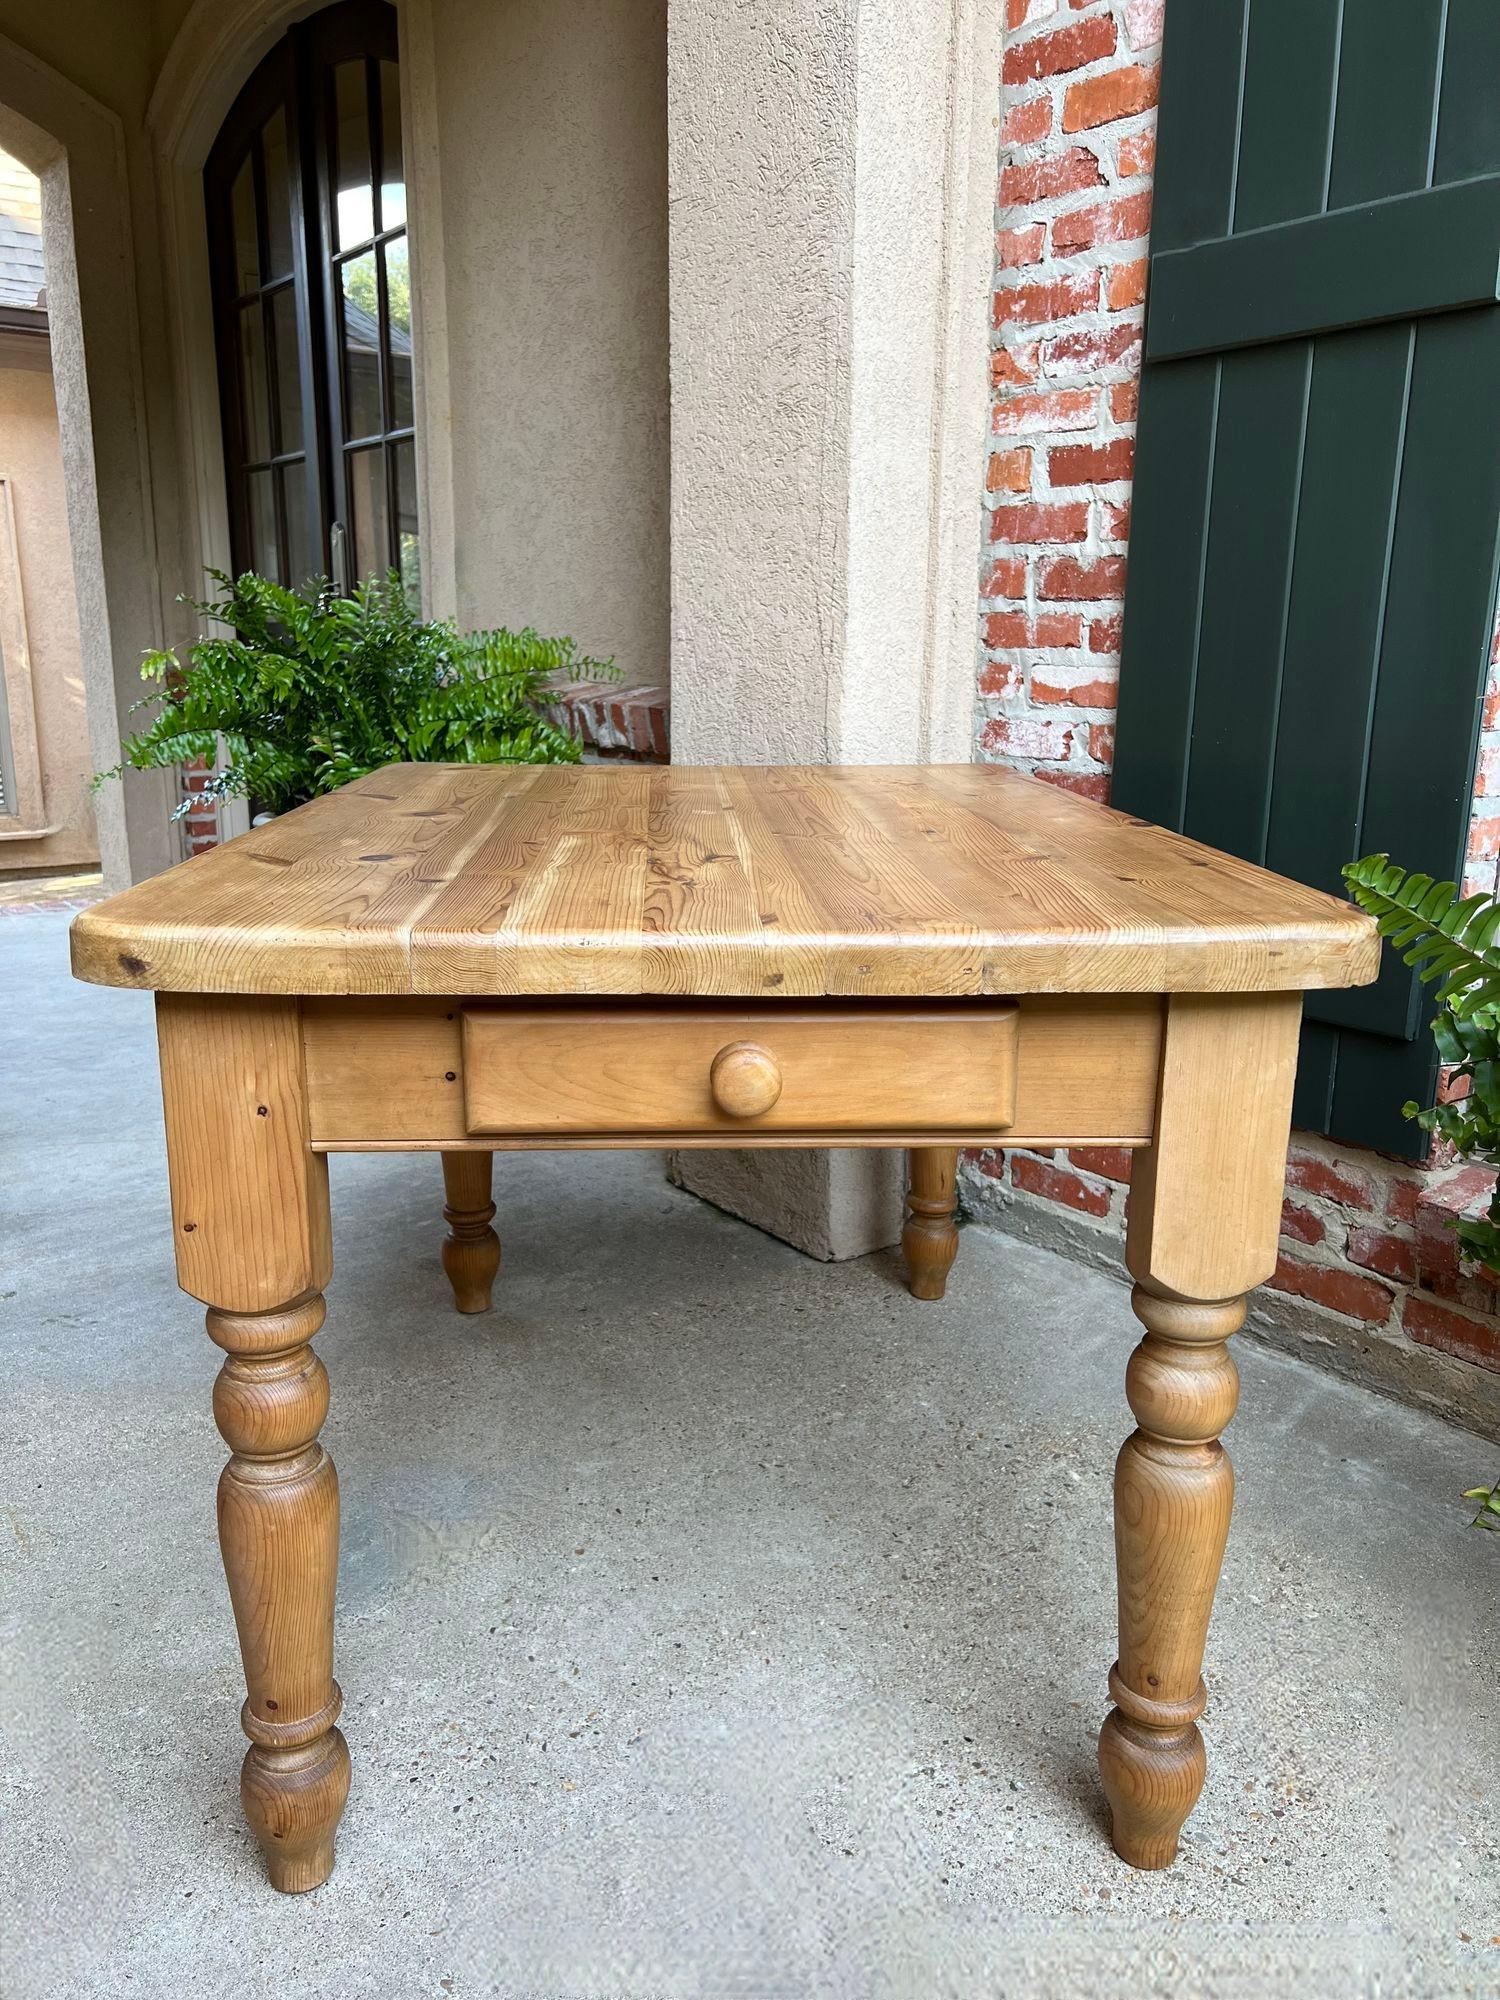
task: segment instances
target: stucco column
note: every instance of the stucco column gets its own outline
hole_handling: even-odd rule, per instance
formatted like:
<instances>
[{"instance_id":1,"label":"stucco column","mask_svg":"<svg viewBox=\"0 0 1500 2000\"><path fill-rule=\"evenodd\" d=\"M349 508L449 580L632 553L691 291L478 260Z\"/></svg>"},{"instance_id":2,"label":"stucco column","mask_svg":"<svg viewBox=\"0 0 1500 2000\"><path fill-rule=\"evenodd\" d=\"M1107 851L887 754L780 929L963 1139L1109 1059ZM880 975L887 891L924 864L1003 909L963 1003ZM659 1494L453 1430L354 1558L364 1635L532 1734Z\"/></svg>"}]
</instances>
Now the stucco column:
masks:
<instances>
[{"instance_id":1,"label":"stucco column","mask_svg":"<svg viewBox=\"0 0 1500 2000\"><path fill-rule=\"evenodd\" d=\"M159 500L171 484L153 468L138 278L143 274L133 233L125 126L114 112L20 46L0 35L0 143L40 178L51 351L90 755L96 769L115 765L130 706L140 696L140 656L165 638ZM169 820L176 789L175 773L151 770L102 788L93 801L105 888L113 891L161 870L177 858L177 835ZM163 365L158 345L149 359Z\"/></svg>"},{"instance_id":2,"label":"stucco column","mask_svg":"<svg viewBox=\"0 0 1500 2000\"><path fill-rule=\"evenodd\" d=\"M678 762L906 762L970 758L997 144L999 9L994 0L700 0L668 8L673 756ZM676 1159L681 1183L820 1257L849 1257L896 1240L900 1161L878 1153L693 1153Z\"/></svg>"}]
</instances>

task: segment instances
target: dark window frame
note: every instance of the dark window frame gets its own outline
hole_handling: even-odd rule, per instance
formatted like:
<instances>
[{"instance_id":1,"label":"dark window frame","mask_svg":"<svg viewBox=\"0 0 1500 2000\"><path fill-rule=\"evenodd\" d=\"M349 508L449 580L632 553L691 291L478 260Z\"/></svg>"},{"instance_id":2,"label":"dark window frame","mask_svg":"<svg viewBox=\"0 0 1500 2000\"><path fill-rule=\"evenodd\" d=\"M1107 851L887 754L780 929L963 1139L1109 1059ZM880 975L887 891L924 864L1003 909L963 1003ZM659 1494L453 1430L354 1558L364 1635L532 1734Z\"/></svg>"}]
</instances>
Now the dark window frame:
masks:
<instances>
[{"instance_id":1,"label":"dark window frame","mask_svg":"<svg viewBox=\"0 0 1500 2000\"><path fill-rule=\"evenodd\" d=\"M270 472L277 564L282 580L297 582L313 572L352 582L355 539L351 452L379 450L386 567L401 567L398 447L415 454L415 421L394 424L387 247L408 237L407 219L385 226L381 210L384 157L382 63L399 66L396 13L386 0L343 0L291 27L250 76L229 112L204 166L204 191L232 565L236 573L256 565L250 481ZM352 60L364 62L374 234L356 246L336 243L337 125L334 100L337 67ZM340 269L373 248L376 274L376 356L380 428L366 437L349 436ZM268 232L263 133L280 109L286 120L292 271L268 278ZM273 300L289 288L293 296L303 435L295 448L283 437ZM243 405L244 358L240 316L255 302L261 309L269 451L252 452ZM234 183L247 159L252 163L260 283L249 291L239 287L233 209ZM288 485L300 465L307 536L302 552L291 547Z\"/></svg>"}]
</instances>

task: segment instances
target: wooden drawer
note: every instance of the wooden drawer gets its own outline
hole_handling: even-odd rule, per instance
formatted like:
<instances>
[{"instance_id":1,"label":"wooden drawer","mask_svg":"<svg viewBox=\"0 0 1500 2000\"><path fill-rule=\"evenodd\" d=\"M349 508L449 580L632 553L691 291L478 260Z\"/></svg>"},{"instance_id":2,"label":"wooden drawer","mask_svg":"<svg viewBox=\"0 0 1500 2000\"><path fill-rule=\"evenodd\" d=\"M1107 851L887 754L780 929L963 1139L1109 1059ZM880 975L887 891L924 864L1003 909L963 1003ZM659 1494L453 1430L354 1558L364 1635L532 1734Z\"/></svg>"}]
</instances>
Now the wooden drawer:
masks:
<instances>
[{"instance_id":1,"label":"wooden drawer","mask_svg":"<svg viewBox=\"0 0 1500 2000\"><path fill-rule=\"evenodd\" d=\"M606 1008L463 1009L462 1067L466 1128L472 1134L775 1132L838 1133L1003 1133L1014 1117L1018 1012L1014 1003L985 1002L933 1007L906 1004L849 1008L623 1005Z\"/></svg>"}]
</instances>

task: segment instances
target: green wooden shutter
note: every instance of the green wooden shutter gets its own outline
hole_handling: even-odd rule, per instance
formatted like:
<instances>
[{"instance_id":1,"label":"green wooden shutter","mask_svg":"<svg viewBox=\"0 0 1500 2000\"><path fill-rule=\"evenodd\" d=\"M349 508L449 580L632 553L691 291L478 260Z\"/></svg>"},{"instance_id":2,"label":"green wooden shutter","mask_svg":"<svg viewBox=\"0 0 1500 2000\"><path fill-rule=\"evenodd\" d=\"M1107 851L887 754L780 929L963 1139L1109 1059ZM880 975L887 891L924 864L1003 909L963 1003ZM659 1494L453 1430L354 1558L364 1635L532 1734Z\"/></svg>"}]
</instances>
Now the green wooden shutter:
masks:
<instances>
[{"instance_id":1,"label":"green wooden shutter","mask_svg":"<svg viewBox=\"0 0 1500 2000\"><path fill-rule=\"evenodd\" d=\"M1113 802L1311 884L1338 891L1343 862L1378 848L1441 879L1462 873L1500 539L1500 0L1172 0L1166 27L1149 290ZM1298 1124L1350 1141L1418 1155L1422 1137L1400 1117L1401 1102L1433 1087L1426 995L1397 963L1370 989L1309 997L1295 1112Z\"/></svg>"}]
</instances>

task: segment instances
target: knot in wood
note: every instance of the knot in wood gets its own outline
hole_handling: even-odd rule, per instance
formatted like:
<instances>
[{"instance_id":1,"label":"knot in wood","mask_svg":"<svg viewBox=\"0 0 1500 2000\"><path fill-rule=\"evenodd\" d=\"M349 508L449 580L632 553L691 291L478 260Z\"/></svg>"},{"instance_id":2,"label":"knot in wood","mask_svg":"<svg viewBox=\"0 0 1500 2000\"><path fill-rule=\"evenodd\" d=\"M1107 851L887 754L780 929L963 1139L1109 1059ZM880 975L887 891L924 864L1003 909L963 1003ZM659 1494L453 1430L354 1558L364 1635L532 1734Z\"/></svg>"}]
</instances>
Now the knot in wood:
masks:
<instances>
[{"instance_id":1,"label":"knot in wood","mask_svg":"<svg viewBox=\"0 0 1500 2000\"><path fill-rule=\"evenodd\" d=\"M1195 1690L1188 1698L1175 1700L1143 1694L1126 1680L1117 1661L1110 1669L1108 1680L1110 1697L1129 1719L1144 1728L1168 1732L1185 1730L1202 1716L1207 1706L1206 1688L1200 1675Z\"/></svg>"}]
</instances>

